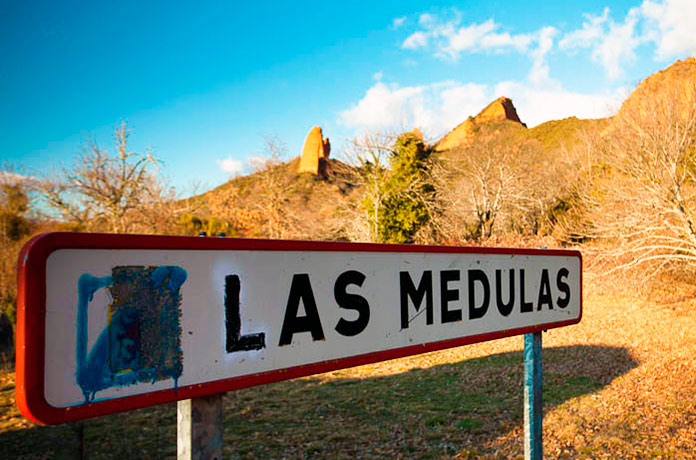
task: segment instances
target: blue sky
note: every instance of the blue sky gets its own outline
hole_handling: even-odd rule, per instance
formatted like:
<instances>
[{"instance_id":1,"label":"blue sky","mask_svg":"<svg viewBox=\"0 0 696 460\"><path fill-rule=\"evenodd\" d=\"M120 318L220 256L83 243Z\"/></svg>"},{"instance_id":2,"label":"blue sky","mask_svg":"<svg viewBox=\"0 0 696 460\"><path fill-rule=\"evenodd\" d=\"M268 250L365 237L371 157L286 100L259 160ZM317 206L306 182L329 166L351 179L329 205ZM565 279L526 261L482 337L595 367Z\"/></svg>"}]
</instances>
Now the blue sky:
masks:
<instances>
[{"instance_id":1,"label":"blue sky","mask_svg":"<svg viewBox=\"0 0 696 460\"><path fill-rule=\"evenodd\" d=\"M143 152L148 146L163 163L162 174L185 195L196 182L206 189L222 183L232 175L249 172L248 159L264 153L264 136L275 135L287 145L288 157L299 155L306 132L314 125L321 125L332 143L332 155L340 156L348 140L362 131L421 128L429 139L436 139L499 96L511 96L522 120L530 126L571 115L587 118L610 115L638 81L676 61L696 54L696 3L692 0L655 0L564 2L462 1L436 5L418 1L288 2L229 2L190 4L179 2L94 2L0 0L0 160L35 176L72 163L91 137L103 148L113 148L113 130L122 122L129 124L131 149Z\"/></svg>"}]
</instances>

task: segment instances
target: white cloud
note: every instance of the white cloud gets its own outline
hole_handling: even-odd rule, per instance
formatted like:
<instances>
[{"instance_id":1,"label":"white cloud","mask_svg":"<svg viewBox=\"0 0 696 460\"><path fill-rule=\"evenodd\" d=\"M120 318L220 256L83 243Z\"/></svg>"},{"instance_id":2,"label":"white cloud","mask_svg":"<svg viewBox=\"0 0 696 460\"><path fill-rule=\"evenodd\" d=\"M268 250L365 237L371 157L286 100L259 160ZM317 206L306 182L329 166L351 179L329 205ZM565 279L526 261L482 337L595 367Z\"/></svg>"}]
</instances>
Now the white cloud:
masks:
<instances>
[{"instance_id":1,"label":"white cloud","mask_svg":"<svg viewBox=\"0 0 696 460\"><path fill-rule=\"evenodd\" d=\"M424 87L408 87L400 88L396 85L387 86L384 82L376 82L372 87L368 89L364 97L353 107L340 113L340 117L343 123L349 127L366 128L380 128L396 126L409 123L420 109L423 103L422 98Z\"/></svg>"},{"instance_id":2,"label":"white cloud","mask_svg":"<svg viewBox=\"0 0 696 460\"><path fill-rule=\"evenodd\" d=\"M559 42L559 48L563 50L574 51L578 48L584 48L591 47L596 41L601 40L604 34L604 24L608 21L609 9L607 6L600 17L589 14L584 15L586 19L581 29L576 30L566 34Z\"/></svg>"},{"instance_id":3,"label":"white cloud","mask_svg":"<svg viewBox=\"0 0 696 460\"><path fill-rule=\"evenodd\" d=\"M636 59L635 49L645 41L645 37L638 32L638 24L641 18L640 9L631 8L622 22L615 22L610 16L610 8L605 8L601 16L596 16L589 14L585 15L586 20L583 24L582 28L568 33L559 41L559 48L573 54L579 49L588 48L592 50L592 59L602 65L610 79L617 79L623 75L623 66Z\"/></svg>"},{"instance_id":4,"label":"white cloud","mask_svg":"<svg viewBox=\"0 0 696 460\"><path fill-rule=\"evenodd\" d=\"M614 80L623 77L626 65L636 60L637 48L647 43L654 42L656 59L661 60L688 55L696 55L696 0L643 0L641 5L630 9L623 18L613 19L609 7L604 8L601 15L585 14L581 28L563 33L558 42L558 49L572 56L580 50L589 50L591 58L604 68L607 76ZM419 18L417 29L402 42L401 48L413 50L428 49L437 57L456 62L463 53L500 53L512 51L528 56L532 64L528 77L533 84L547 84L552 82L546 56L554 50L554 42L560 31L552 26L544 26L531 33L514 34L504 30L502 25L491 18L484 22L461 24L461 13L453 10L451 19L443 20L432 14L422 14Z\"/></svg>"},{"instance_id":5,"label":"white cloud","mask_svg":"<svg viewBox=\"0 0 696 460\"><path fill-rule=\"evenodd\" d=\"M482 48L481 43L484 38L499 27L491 19L481 24L472 24L468 26L458 28L455 32L451 32L449 27L440 30L445 37L447 41L439 48L442 52L454 60L464 51L470 51Z\"/></svg>"},{"instance_id":6,"label":"white cloud","mask_svg":"<svg viewBox=\"0 0 696 460\"><path fill-rule=\"evenodd\" d=\"M555 27L548 26L541 29L536 35L535 39L538 43L538 47L530 52L533 62L528 78L533 83L537 85L549 85L554 83L550 77L548 65L546 61L546 55L550 52L553 47L553 38L559 32Z\"/></svg>"},{"instance_id":7,"label":"white cloud","mask_svg":"<svg viewBox=\"0 0 696 460\"><path fill-rule=\"evenodd\" d=\"M439 91L438 97L432 110L437 114L433 118L437 120L436 125L431 128L433 136L439 137L447 132L471 116L475 115L483 109L486 105L492 101L493 97L488 86L479 84L469 83L453 83L449 85L443 85Z\"/></svg>"},{"instance_id":8,"label":"white cloud","mask_svg":"<svg viewBox=\"0 0 696 460\"><path fill-rule=\"evenodd\" d=\"M512 49L522 53L526 52L535 39L536 34L513 34L501 30L501 26L492 19L479 23L461 24L461 15L454 9L454 18L442 22L437 16L430 14L422 14L418 22L421 28L410 35L403 41L401 47L405 49L416 49L423 48L433 45L435 56L452 60L457 60L463 52L473 53L480 52L502 52Z\"/></svg>"},{"instance_id":9,"label":"white cloud","mask_svg":"<svg viewBox=\"0 0 696 460\"><path fill-rule=\"evenodd\" d=\"M427 13L425 13L420 15L419 20L419 24L422 26L428 26L434 23L435 21L435 16L432 15Z\"/></svg>"},{"instance_id":10,"label":"white cloud","mask_svg":"<svg viewBox=\"0 0 696 460\"><path fill-rule=\"evenodd\" d=\"M491 33L486 35L481 38L481 48L489 50L498 50L510 47L514 48L519 52L524 52L533 41L533 35L527 34L510 35L510 34L506 32L501 34L497 33Z\"/></svg>"},{"instance_id":11,"label":"white cloud","mask_svg":"<svg viewBox=\"0 0 696 460\"><path fill-rule=\"evenodd\" d=\"M396 30L403 26L406 21L406 16L401 16L403 17L398 17L393 19L391 25L391 29Z\"/></svg>"},{"instance_id":12,"label":"white cloud","mask_svg":"<svg viewBox=\"0 0 696 460\"><path fill-rule=\"evenodd\" d=\"M227 173L231 176L235 176L241 174L244 170L244 164L242 161L236 160L231 157L228 157L222 160L217 160L217 163L221 170Z\"/></svg>"},{"instance_id":13,"label":"white cloud","mask_svg":"<svg viewBox=\"0 0 696 460\"><path fill-rule=\"evenodd\" d=\"M445 81L421 86L401 87L395 84L388 86L381 82L375 83L355 105L339 114L342 125L360 130L375 130L386 129L409 130L415 127L420 128L428 138L437 139L471 116L475 115L496 98L502 96L511 97L520 117L530 128L545 121L575 116L582 118L597 118L612 115L626 95L623 89L589 94L565 90L559 83L542 86L520 82L508 81L490 85Z\"/></svg>"},{"instance_id":14,"label":"white cloud","mask_svg":"<svg viewBox=\"0 0 696 460\"><path fill-rule=\"evenodd\" d=\"M412 34L405 39L401 46L402 48L407 49L415 49L427 46L428 42L428 35L421 31L417 31Z\"/></svg>"},{"instance_id":15,"label":"white cloud","mask_svg":"<svg viewBox=\"0 0 696 460\"><path fill-rule=\"evenodd\" d=\"M493 93L497 95L504 95L511 98L522 121L531 127L550 120L556 120L574 116L581 118L599 118L613 115L626 95L623 88L596 93L581 93L566 90L559 85L548 87L531 86L523 83L509 81L498 83L495 87Z\"/></svg>"},{"instance_id":16,"label":"white cloud","mask_svg":"<svg viewBox=\"0 0 696 460\"><path fill-rule=\"evenodd\" d=\"M667 0L660 2L645 0L641 6L641 12L646 20L646 35L657 45L656 56L660 59L665 59L677 56L681 57L685 54L696 55L696 3L692 0Z\"/></svg>"},{"instance_id":17,"label":"white cloud","mask_svg":"<svg viewBox=\"0 0 696 460\"><path fill-rule=\"evenodd\" d=\"M630 9L623 20L618 22L611 18L609 8L605 8L601 16L587 14L581 29L575 30L565 34L559 42L559 49L573 54L580 49L591 49L591 58L603 66L609 78L616 79L622 76L625 65L635 60L637 47L649 42L655 43L655 58L661 60L688 55L696 55L696 33L693 28L696 23L696 3L692 0L666 0L662 1L644 0L640 7Z\"/></svg>"},{"instance_id":18,"label":"white cloud","mask_svg":"<svg viewBox=\"0 0 696 460\"><path fill-rule=\"evenodd\" d=\"M445 59L455 61L464 53L501 53L512 51L529 56L532 60L532 66L529 77L532 82L539 84L547 84L550 80L546 56L553 49L554 39L558 32L556 28L549 26L544 27L532 33L512 34L506 31L502 31L502 26L491 19L481 23L473 23L462 25L460 16L455 9L455 18L445 21L440 21L436 16L429 14L420 15L419 22L421 29L414 32L402 42L401 48L414 50L431 47L435 56Z\"/></svg>"},{"instance_id":19,"label":"white cloud","mask_svg":"<svg viewBox=\"0 0 696 460\"><path fill-rule=\"evenodd\" d=\"M609 29L593 52L593 59L600 61L603 66L606 70L609 78L615 79L623 75L622 64L636 60L635 49L640 45L643 40L636 33L636 25L639 19L638 14L639 10L631 8L623 23L614 23L614 21L609 21Z\"/></svg>"}]
</instances>

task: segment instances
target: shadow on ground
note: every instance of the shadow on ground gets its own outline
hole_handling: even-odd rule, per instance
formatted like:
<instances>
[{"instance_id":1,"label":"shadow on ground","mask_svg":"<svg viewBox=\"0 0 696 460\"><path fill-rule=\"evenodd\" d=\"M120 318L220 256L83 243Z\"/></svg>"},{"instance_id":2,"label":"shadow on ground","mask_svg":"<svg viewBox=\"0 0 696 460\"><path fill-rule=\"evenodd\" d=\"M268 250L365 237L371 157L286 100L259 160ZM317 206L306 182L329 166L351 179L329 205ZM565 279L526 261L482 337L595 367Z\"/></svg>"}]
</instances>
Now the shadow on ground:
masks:
<instances>
[{"instance_id":1,"label":"shadow on ground","mask_svg":"<svg viewBox=\"0 0 696 460\"><path fill-rule=\"evenodd\" d=\"M442 458L457 454L462 457L484 455L486 444L522 424L522 352L511 352L419 369L393 375L355 379L318 376L231 392L225 396L225 419L224 458ZM176 456L176 404L156 407L84 421L84 450L89 458L172 458ZM544 347L544 407L546 411L573 398L597 391L638 364L624 348L600 346ZM22 419L6 401L13 398L13 381L0 387L0 409L6 414L0 422L0 458L77 458L81 450L78 425L18 428L12 421Z\"/></svg>"}]
</instances>

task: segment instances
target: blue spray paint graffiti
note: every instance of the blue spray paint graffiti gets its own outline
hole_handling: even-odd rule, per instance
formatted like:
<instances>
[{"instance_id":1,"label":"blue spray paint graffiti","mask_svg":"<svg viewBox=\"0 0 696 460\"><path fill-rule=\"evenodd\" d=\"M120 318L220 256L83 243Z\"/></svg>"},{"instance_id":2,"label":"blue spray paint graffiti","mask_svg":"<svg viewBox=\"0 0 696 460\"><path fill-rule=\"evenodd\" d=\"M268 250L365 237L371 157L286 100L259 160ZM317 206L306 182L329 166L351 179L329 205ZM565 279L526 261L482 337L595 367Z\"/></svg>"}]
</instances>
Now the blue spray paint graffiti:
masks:
<instances>
[{"instance_id":1,"label":"blue spray paint graffiti","mask_svg":"<svg viewBox=\"0 0 696 460\"><path fill-rule=\"evenodd\" d=\"M152 383L170 378L174 380L175 390L183 370L183 353L181 347L180 305L181 301L180 288L187 278L187 273L183 268L175 266L120 266L112 268L112 275L99 278L89 274L83 274L78 281L78 298L76 354L77 361L76 380L87 402L94 399L96 392L115 386L125 386L148 381ZM108 308L108 322L87 355L88 327L88 307L96 291L106 287L111 294L112 301Z\"/></svg>"}]
</instances>

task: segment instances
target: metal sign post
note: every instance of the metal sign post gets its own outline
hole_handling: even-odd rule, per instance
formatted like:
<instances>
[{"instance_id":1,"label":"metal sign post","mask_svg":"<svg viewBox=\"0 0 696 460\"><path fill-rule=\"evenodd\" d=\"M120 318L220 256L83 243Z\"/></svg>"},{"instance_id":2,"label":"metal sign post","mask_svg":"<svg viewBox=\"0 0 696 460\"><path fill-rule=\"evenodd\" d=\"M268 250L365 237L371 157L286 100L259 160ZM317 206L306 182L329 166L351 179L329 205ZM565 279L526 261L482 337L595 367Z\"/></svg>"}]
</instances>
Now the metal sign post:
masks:
<instances>
[{"instance_id":1,"label":"metal sign post","mask_svg":"<svg viewBox=\"0 0 696 460\"><path fill-rule=\"evenodd\" d=\"M524 334L524 451L526 460L542 460L542 421L543 417L542 400L542 331Z\"/></svg>"},{"instance_id":2,"label":"metal sign post","mask_svg":"<svg viewBox=\"0 0 696 460\"><path fill-rule=\"evenodd\" d=\"M179 401L177 405L177 460L220 460L222 456L223 422L223 411L222 400L223 394L215 394L215 395L200 397Z\"/></svg>"},{"instance_id":3,"label":"metal sign post","mask_svg":"<svg viewBox=\"0 0 696 460\"><path fill-rule=\"evenodd\" d=\"M224 430L223 399L223 393L178 401L177 408L177 460L220 460L222 456L222 443ZM206 232L200 232L198 236L203 237L207 236ZM225 233L220 233L217 237L224 237Z\"/></svg>"}]
</instances>

